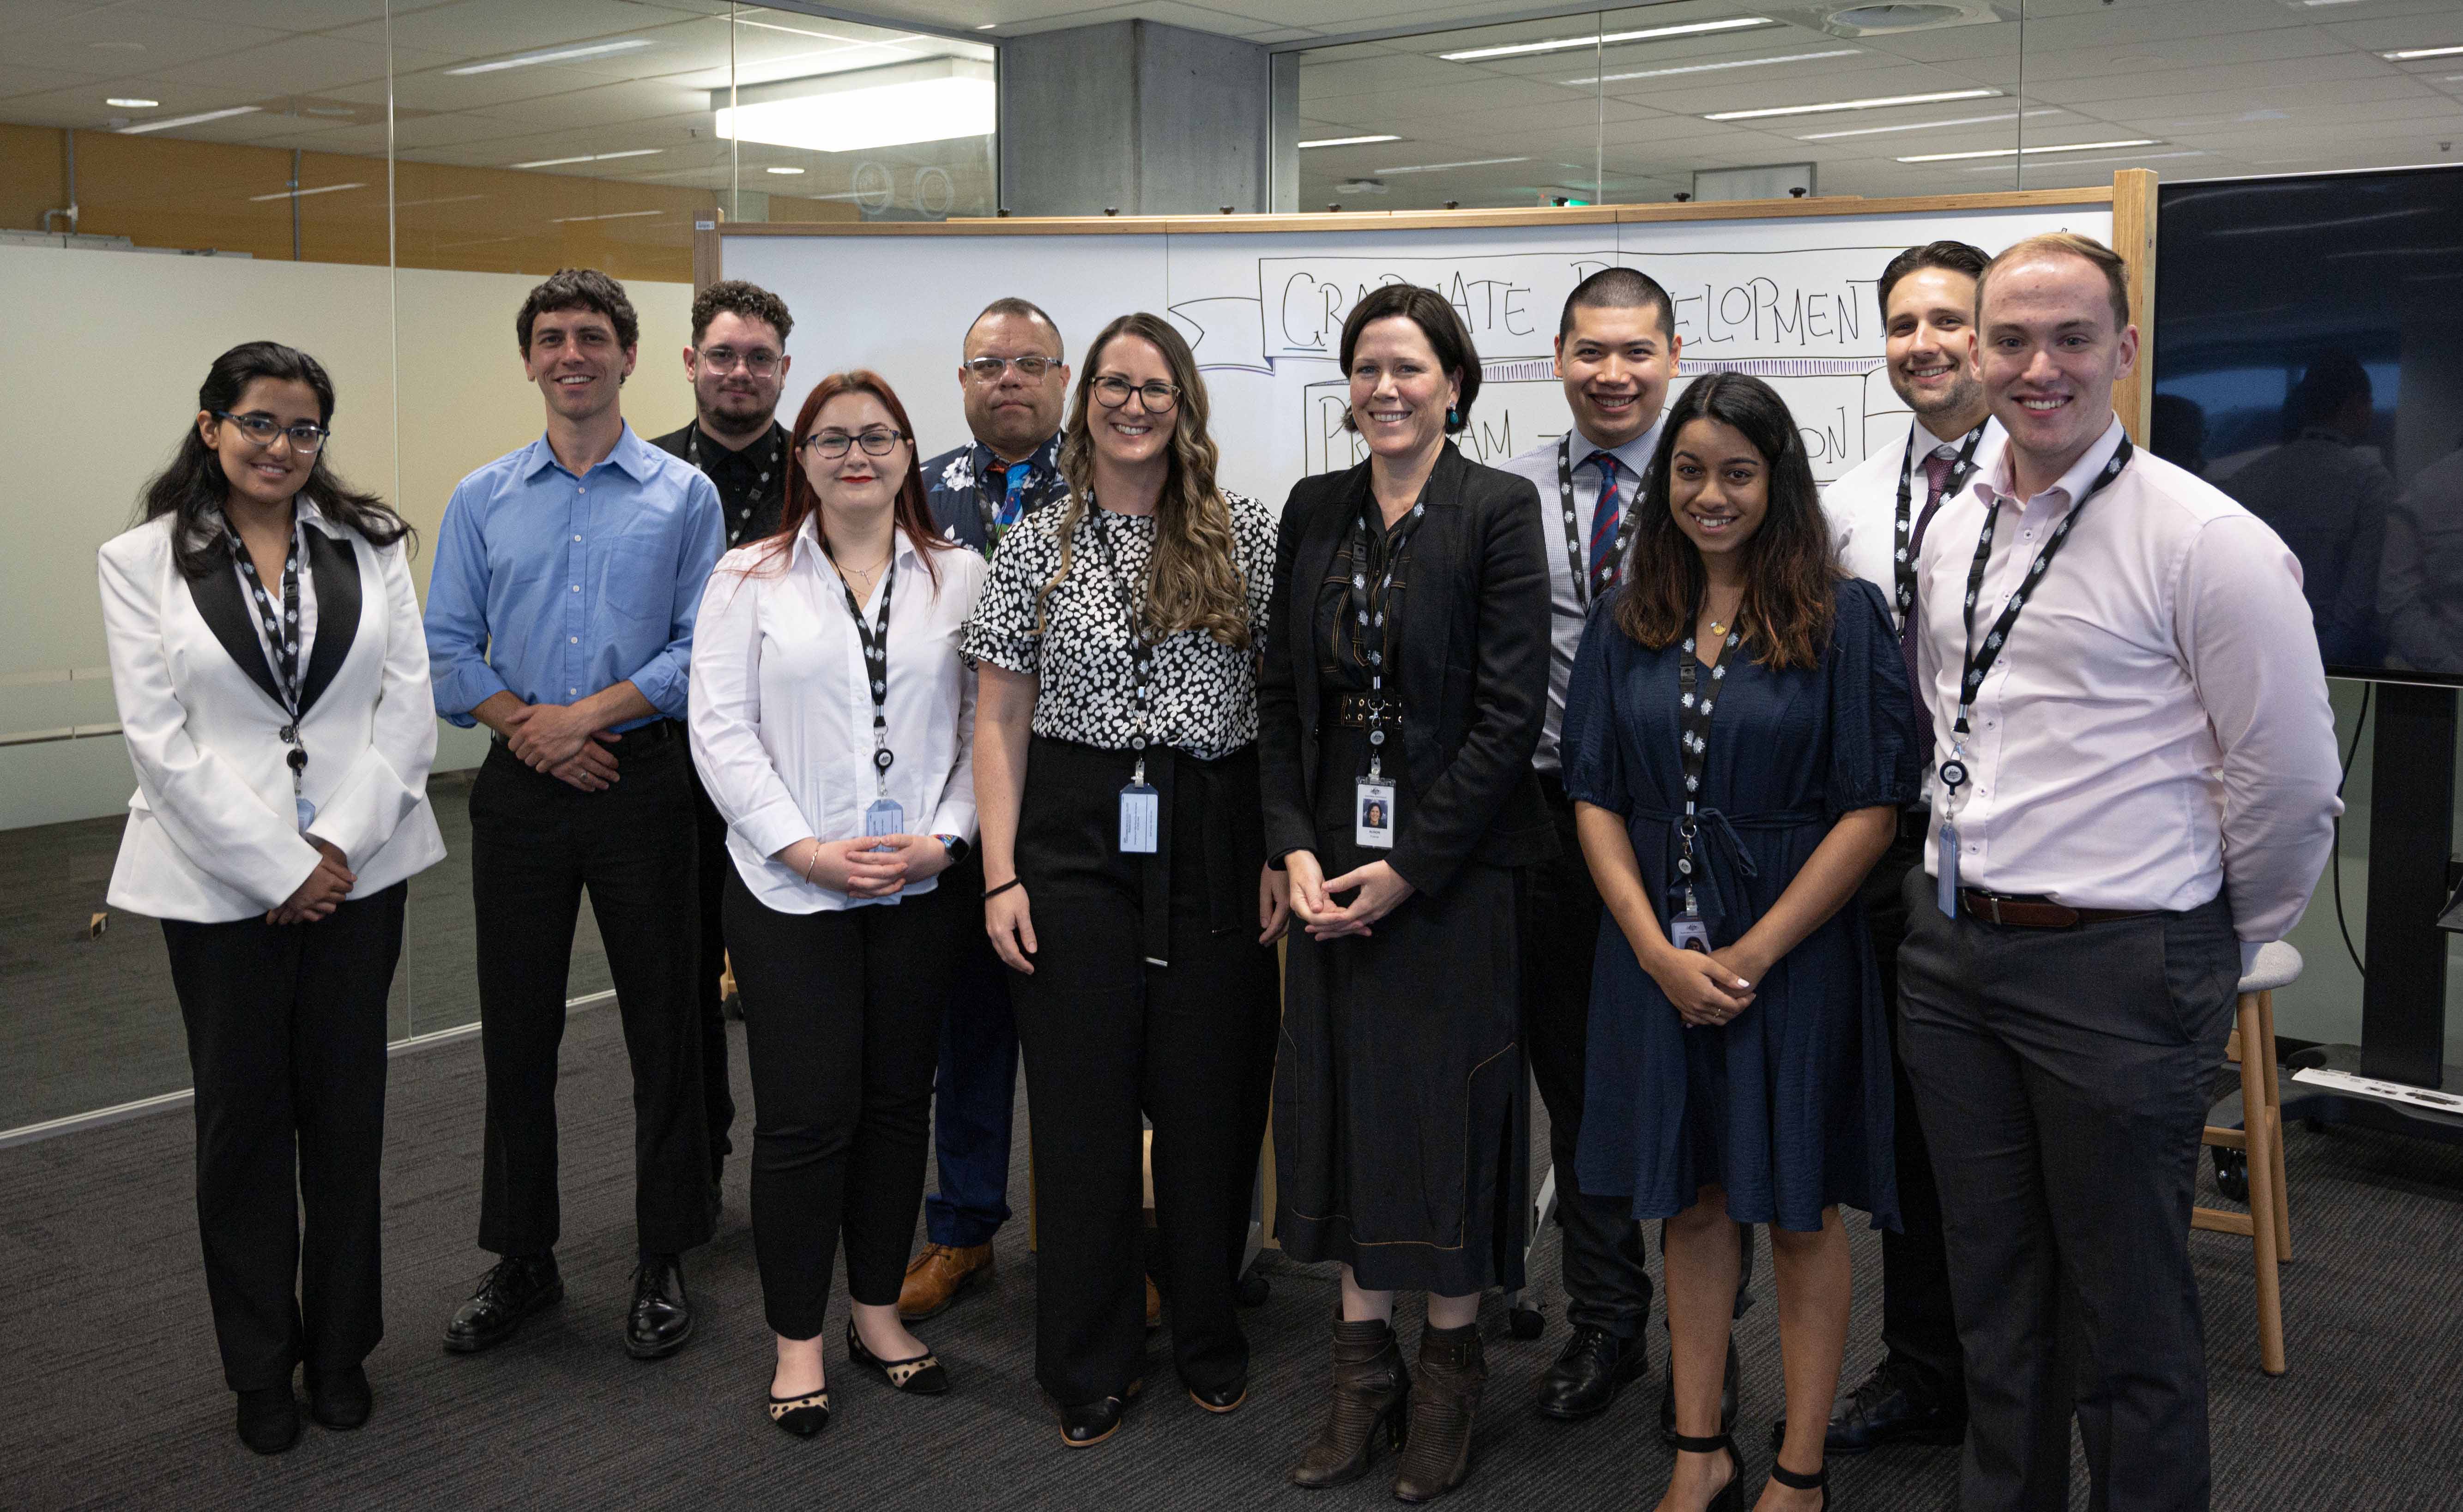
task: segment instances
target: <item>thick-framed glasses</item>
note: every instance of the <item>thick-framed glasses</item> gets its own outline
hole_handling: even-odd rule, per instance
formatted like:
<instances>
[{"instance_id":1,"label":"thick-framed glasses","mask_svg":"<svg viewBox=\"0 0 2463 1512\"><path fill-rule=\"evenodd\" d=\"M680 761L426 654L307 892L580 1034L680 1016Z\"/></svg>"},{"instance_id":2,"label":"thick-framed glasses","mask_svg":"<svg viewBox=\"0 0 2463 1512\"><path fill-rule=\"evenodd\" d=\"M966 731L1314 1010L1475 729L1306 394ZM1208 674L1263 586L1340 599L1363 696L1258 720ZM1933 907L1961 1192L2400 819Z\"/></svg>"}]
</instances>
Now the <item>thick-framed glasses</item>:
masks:
<instances>
[{"instance_id":1,"label":"thick-framed glasses","mask_svg":"<svg viewBox=\"0 0 2463 1512\"><path fill-rule=\"evenodd\" d=\"M775 375L782 359L780 354L765 349L758 349L743 352L721 344L702 351L698 360L712 372L722 374L733 371L739 367L752 376L758 378L768 378Z\"/></svg>"},{"instance_id":2,"label":"thick-framed glasses","mask_svg":"<svg viewBox=\"0 0 2463 1512\"><path fill-rule=\"evenodd\" d=\"M213 416L235 425L250 443L259 447L270 446L277 435L287 436L294 451L304 455L316 453L331 433L329 429L311 422L302 421L286 427L269 416L259 413L240 415L215 410Z\"/></svg>"},{"instance_id":3,"label":"thick-framed glasses","mask_svg":"<svg viewBox=\"0 0 2463 1512\"><path fill-rule=\"evenodd\" d=\"M889 456L900 443L906 439L901 431L885 428L872 428L854 435L840 431L830 430L814 433L803 439L802 445L822 458L833 460L844 457L852 445L860 445L866 456L878 457Z\"/></svg>"},{"instance_id":4,"label":"thick-framed glasses","mask_svg":"<svg viewBox=\"0 0 2463 1512\"><path fill-rule=\"evenodd\" d=\"M1017 357L983 356L967 361L964 365L976 380L987 385L998 382L1006 371L1014 367L1021 378L1029 381L1038 381L1061 365L1057 358L1032 355Z\"/></svg>"},{"instance_id":5,"label":"thick-framed glasses","mask_svg":"<svg viewBox=\"0 0 2463 1512\"><path fill-rule=\"evenodd\" d=\"M1091 390L1098 402L1107 409L1123 408L1133 392L1141 398L1144 409L1150 414L1167 413L1174 408L1182 391L1178 385L1159 380L1152 380L1140 384L1133 384L1123 378L1104 376L1092 379Z\"/></svg>"}]
</instances>

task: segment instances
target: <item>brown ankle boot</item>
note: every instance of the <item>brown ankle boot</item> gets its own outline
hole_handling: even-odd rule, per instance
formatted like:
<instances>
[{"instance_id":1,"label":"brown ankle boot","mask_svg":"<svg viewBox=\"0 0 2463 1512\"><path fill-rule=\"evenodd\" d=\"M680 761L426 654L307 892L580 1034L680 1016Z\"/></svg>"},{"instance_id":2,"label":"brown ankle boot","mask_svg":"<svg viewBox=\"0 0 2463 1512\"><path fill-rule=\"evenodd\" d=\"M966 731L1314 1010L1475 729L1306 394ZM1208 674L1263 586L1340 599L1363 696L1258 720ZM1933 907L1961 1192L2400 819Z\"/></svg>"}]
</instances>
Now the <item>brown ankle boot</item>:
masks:
<instances>
[{"instance_id":1,"label":"brown ankle boot","mask_svg":"<svg viewBox=\"0 0 2463 1512\"><path fill-rule=\"evenodd\" d=\"M1346 1322L1338 1314L1334 1324L1331 1412L1323 1429L1288 1474L1292 1484L1307 1488L1327 1488L1358 1479L1367 1471L1380 1435L1400 1448L1405 1433L1409 1383L1394 1332L1386 1321Z\"/></svg>"},{"instance_id":2,"label":"brown ankle boot","mask_svg":"<svg viewBox=\"0 0 2463 1512\"><path fill-rule=\"evenodd\" d=\"M1420 1355L1413 1372L1407 1442L1393 1488L1396 1498L1406 1502L1428 1501L1458 1488L1469 1476L1472 1427L1487 1375L1481 1338L1475 1324L1450 1329L1424 1328Z\"/></svg>"}]
</instances>

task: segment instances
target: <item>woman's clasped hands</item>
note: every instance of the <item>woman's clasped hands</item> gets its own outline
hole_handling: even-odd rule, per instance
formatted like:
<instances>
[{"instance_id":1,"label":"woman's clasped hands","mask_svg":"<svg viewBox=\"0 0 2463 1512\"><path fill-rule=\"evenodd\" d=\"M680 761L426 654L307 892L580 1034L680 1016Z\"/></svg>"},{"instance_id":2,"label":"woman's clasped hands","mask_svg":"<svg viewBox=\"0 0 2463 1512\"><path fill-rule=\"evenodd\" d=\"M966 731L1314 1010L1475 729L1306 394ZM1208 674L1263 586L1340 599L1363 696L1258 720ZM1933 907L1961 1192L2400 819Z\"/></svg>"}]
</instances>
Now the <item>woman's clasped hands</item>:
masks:
<instances>
[{"instance_id":1,"label":"woman's clasped hands","mask_svg":"<svg viewBox=\"0 0 2463 1512\"><path fill-rule=\"evenodd\" d=\"M810 838L796 842L773 856L814 885L844 894L854 900L874 900L898 896L906 886L935 877L950 864L946 845L933 836L902 833L825 841Z\"/></svg>"}]
</instances>

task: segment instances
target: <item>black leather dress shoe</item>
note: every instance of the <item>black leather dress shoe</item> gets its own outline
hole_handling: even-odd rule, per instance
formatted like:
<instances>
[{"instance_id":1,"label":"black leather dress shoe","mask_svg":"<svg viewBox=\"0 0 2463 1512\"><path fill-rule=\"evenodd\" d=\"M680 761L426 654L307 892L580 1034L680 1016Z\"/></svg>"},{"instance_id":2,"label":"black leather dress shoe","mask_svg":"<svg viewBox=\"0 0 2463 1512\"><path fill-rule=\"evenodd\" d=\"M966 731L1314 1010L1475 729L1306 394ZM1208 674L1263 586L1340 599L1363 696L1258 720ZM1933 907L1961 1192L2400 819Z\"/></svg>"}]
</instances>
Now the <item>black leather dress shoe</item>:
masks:
<instances>
[{"instance_id":1,"label":"black leather dress shoe","mask_svg":"<svg viewBox=\"0 0 2463 1512\"><path fill-rule=\"evenodd\" d=\"M634 1274L633 1295L626 1321L625 1349L635 1359L654 1359L671 1354L688 1340L693 1330L693 1316L681 1269L680 1257L672 1254L643 1255Z\"/></svg>"},{"instance_id":2,"label":"black leather dress shoe","mask_svg":"<svg viewBox=\"0 0 2463 1512\"><path fill-rule=\"evenodd\" d=\"M1245 1403L1248 1393L1247 1381L1244 1377L1226 1386L1210 1390L1202 1390L1192 1386L1188 1389L1190 1399L1203 1410L1217 1415L1228 1414L1236 1410Z\"/></svg>"},{"instance_id":3,"label":"black leather dress shoe","mask_svg":"<svg viewBox=\"0 0 2463 1512\"><path fill-rule=\"evenodd\" d=\"M301 1421L290 1381L286 1378L280 1386L237 1392L236 1429L241 1440L251 1450L261 1455L280 1454L294 1447L301 1436Z\"/></svg>"},{"instance_id":4,"label":"black leather dress shoe","mask_svg":"<svg viewBox=\"0 0 2463 1512\"><path fill-rule=\"evenodd\" d=\"M1646 1365L1647 1344L1641 1338L1623 1338L1594 1327L1579 1326L1541 1379L1535 1405L1540 1414L1562 1420L1583 1419L1607 1410L1623 1386L1640 1373Z\"/></svg>"},{"instance_id":5,"label":"black leather dress shoe","mask_svg":"<svg viewBox=\"0 0 2463 1512\"><path fill-rule=\"evenodd\" d=\"M356 1363L343 1370L326 1373L312 1367L305 1372L311 1416L323 1427L343 1431L355 1430L364 1425L372 1411L372 1391L363 1366Z\"/></svg>"},{"instance_id":6,"label":"black leather dress shoe","mask_svg":"<svg viewBox=\"0 0 2463 1512\"><path fill-rule=\"evenodd\" d=\"M1855 1457L1892 1443L1953 1447L1963 1442L1968 1419L1963 1401L1945 1402L1920 1372L1885 1359L1860 1383L1842 1392L1835 1402L1825 1434L1825 1457ZM1774 1448L1785 1438L1784 1414L1773 1425Z\"/></svg>"},{"instance_id":7,"label":"black leather dress shoe","mask_svg":"<svg viewBox=\"0 0 2463 1512\"><path fill-rule=\"evenodd\" d=\"M1111 1436L1121 1426L1127 1404L1143 1390L1143 1379L1130 1383L1122 1394L1103 1397L1092 1403L1059 1409L1061 1438L1064 1446L1075 1449L1090 1447Z\"/></svg>"},{"instance_id":8,"label":"black leather dress shoe","mask_svg":"<svg viewBox=\"0 0 2463 1512\"><path fill-rule=\"evenodd\" d=\"M1737 1351L1732 1339L1727 1352L1720 1404L1720 1434L1732 1435L1738 1411L1738 1382L1740 1367ZM1671 1358L1666 1374L1660 1417L1660 1431L1663 1440L1673 1446L1676 1435L1671 1349Z\"/></svg>"},{"instance_id":9,"label":"black leather dress shoe","mask_svg":"<svg viewBox=\"0 0 2463 1512\"><path fill-rule=\"evenodd\" d=\"M490 1271L472 1296L455 1313L445 1331L445 1348L455 1352L477 1352L511 1338L526 1316L563 1298L564 1288L552 1252L534 1256L508 1256Z\"/></svg>"}]
</instances>

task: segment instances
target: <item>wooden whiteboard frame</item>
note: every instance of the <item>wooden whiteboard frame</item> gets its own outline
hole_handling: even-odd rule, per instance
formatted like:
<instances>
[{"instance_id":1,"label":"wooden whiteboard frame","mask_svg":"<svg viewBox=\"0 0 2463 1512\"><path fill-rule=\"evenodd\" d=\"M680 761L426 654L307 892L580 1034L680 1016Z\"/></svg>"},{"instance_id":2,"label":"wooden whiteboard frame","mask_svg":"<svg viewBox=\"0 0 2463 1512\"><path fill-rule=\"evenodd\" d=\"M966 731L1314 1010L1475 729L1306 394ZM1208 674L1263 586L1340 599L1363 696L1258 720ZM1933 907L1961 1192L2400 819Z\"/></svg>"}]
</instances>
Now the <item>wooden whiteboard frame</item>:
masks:
<instances>
[{"instance_id":1,"label":"wooden whiteboard frame","mask_svg":"<svg viewBox=\"0 0 2463 1512\"><path fill-rule=\"evenodd\" d=\"M2111 186L1872 199L1852 196L1689 204L1650 204L1512 209L1378 211L1262 215L988 218L927 222L696 223L692 261L696 293L723 277L723 245L730 236L976 236L1142 234L1190 235L1256 232L1455 229L1935 213L2108 204L2112 217L2112 247L2128 265L2130 316L2142 335L2137 365L2115 388L2114 405L2134 442L2147 445L2153 390L2151 368L2157 205L2155 172L2144 169L2117 170Z\"/></svg>"}]
</instances>

